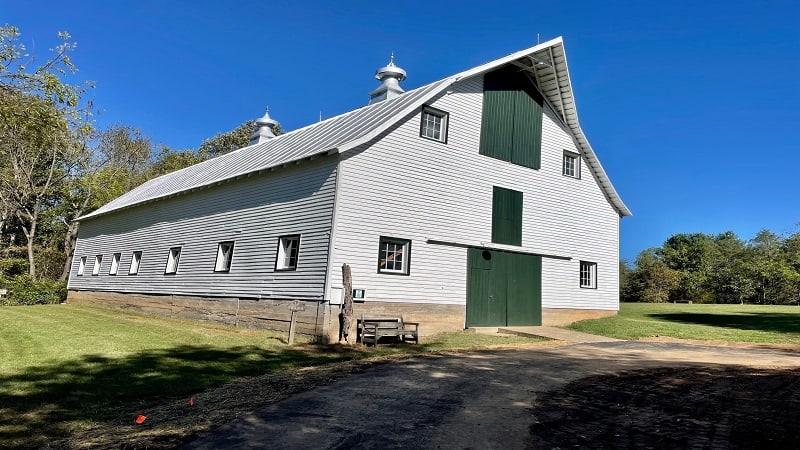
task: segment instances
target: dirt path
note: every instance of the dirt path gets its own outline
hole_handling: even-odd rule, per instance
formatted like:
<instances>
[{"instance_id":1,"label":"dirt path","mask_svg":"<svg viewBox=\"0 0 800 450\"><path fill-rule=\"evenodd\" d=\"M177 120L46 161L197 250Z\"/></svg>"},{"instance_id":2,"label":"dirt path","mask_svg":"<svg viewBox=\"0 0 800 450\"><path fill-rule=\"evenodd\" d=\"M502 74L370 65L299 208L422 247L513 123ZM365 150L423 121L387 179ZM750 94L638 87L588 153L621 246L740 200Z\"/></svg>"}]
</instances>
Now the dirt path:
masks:
<instances>
[{"instance_id":1,"label":"dirt path","mask_svg":"<svg viewBox=\"0 0 800 450\"><path fill-rule=\"evenodd\" d=\"M702 346L657 342L619 342L555 346L537 349L493 350L465 355L423 358L371 367L360 373L268 406L227 425L188 445L192 449L225 448L480 448L627 447L782 447L797 442L798 390L800 355L796 349L762 349ZM742 428L766 420L772 424L759 428ZM756 436L743 441L739 435ZM747 397L760 402L748 404Z\"/></svg>"}]
</instances>

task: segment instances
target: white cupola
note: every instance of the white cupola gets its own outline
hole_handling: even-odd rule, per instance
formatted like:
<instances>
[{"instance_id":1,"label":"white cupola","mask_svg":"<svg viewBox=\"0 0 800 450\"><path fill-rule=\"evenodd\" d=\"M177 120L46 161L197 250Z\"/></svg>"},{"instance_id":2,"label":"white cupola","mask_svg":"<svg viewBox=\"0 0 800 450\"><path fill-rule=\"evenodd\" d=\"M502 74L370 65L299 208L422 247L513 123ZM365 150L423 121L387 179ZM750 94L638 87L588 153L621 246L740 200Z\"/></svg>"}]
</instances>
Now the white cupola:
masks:
<instances>
[{"instance_id":1,"label":"white cupola","mask_svg":"<svg viewBox=\"0 0 800 450\"><path fill-rule=\"evenodd\" d=\"M261 143L266 141L269 139L276 137L274 131L275 127L280 124L269 116L269 108L267 108L263 116L255 121L256 126L254 132L251 134L249 144L252 145Z\"/></svg>"},{"instance_id":2,"label":"white cupola","mask_svg":"<svg viewBox=\"0 0 800 450\"><path fill-rule=\"evenodd\" d=\"M390 61L386 66L381 68L376 71L375 78L381 82L381 86L369 93L370 97L369 105L375 103L398 96L405 91L398 84L406 79L406 71L394 64L394 54L392 53L390 57Z\"/></svg>"}]
</instances>

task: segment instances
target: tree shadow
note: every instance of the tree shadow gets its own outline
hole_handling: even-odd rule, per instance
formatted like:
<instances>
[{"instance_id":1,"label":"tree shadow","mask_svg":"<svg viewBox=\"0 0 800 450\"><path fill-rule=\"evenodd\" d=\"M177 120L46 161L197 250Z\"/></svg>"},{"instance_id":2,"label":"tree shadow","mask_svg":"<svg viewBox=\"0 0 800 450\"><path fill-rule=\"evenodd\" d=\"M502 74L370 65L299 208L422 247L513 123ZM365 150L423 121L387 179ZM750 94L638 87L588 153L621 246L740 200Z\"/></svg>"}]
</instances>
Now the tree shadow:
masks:
<instances>
[{"instance_id":1,"label":"tree shadow","mask_svg":"<svg viewBox=\"0 0 800 450\"><path fill-rule=\"evenodd\" d=\"M175 348L151 350L120 358L89 354L79 359L28 368L11 375L0 376L0 448L41 448L69 435L77 422L117 420L123 423L132 423L138 413L136 409L148 407L166 399L199 392L221 384L235 377L260 375L288 368L322 364L352 358L352 354L320 351L310 352L298 349L267 349L249 346L222 349L213 347L184 345Z\"/></svg>"},{"instance_id":2,"label":"tree shadow","mask_svg":"<svg viewBox=\"0 0 800 450\"><path fill-rule=\"evenodd\" d=\"M766 313L756 312L752 313L730 314L695 313L688 312L672 313L658 313L648 314L648 317L673 322L721 327L743 330L749 330L795 334L800 334L800 309L797 313Z\"/></svg>"}]
</instances>

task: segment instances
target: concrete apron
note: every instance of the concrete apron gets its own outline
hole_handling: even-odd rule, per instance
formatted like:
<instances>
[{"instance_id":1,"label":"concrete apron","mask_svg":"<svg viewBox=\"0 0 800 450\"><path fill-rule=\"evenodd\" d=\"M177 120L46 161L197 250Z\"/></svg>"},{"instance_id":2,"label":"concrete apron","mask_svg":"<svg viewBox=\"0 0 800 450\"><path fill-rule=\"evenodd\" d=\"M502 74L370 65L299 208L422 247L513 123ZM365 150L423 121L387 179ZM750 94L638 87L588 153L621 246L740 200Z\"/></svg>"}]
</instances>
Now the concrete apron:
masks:
<instances>
[{"instance_id":1,"label":"concrete apron","mask_svg":"<svg viewBox=\"0 0 800 450\"><path fill-rule=\"evenodd\" d=\"M524 336L532 336L541 337L573 343L590 343L613 342L619 342L619 339L585 333L549 326L509 326L505 327L488 327L470 328L476 332L483 334L500 334Z\"/></svg>"}]
</instances>

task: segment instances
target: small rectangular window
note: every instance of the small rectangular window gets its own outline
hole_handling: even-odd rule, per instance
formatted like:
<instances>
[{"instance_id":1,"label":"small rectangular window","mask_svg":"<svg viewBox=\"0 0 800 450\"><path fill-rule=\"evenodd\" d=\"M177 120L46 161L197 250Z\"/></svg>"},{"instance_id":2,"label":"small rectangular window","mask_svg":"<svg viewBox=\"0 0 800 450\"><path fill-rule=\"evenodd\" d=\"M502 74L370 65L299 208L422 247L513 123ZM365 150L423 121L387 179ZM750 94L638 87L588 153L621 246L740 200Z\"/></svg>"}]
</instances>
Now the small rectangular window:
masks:
<instances>
[{"instance_id":1,"label":"small rectangular window","mask_svg":"<svg viewBox=\"0 0 800 450\"><path fill-rule=\"evenodd\" d=\"M597 264L592 262L580 261L580 288L596 288Z\"/></svg>"},{"instance_id":2,"label":"small rectangular window","mask_svg":"<svg viewBox=\"0 0 800 450\"><path fill-rule=\"evenodd\" d=\"M579 155L569 152L565 151L563 155L563 166L562 175L574 178L579 178L580 160Z\"/></svg>"},{"instance_id":3,"label":"small rectangular window","mask_svg":"<svg viewBox=\"0 0 800 450\"><path fill-rule=\"evenodd\" d=\"M278 254L276 261L276 270L296 270L298 262L299 252L300 235L295 235L291 236L284 236L279 238Z\"/></svg>"},{"instance_id":4,"label":"small rectangular window","mask_svg":"<svg viewBox=\"0 0 800 450\"><path fill-rule=\"evenodd\" d=\"M181 253L181 247L172 247L169 251L167 264L165 270L165 274L176 274L178 270L179 261Z\"/></svg>"},{"instance_id":5,"label":"small rectangular window","mask_svg":"<svg viewBox=\"0 0 800 450\"><path fill-rule=\"evenodd\" d=\"M420 132L420 136L441 142L446 143L447 137L448 113L431 107L425 106L422 110Z\"/></svg>"},{"instance_id":6,"label":"small rectangular window","mask_svg":"<svg viewBox=\"0 0 800 450\"><path fill-rule=\"evenodd\" d=\"M101 262L102 262L103 255L102 254L100 255L96 255L94 262L94 265L92 271L92 275L95 276L99 275L100 271Z\"/></svg>"},{"instance_id":7,"label":"small rectangular window","mask_svg":"<svg viewBox=\"0 0 800 450\"><path fill-rule=\"evenodd\" d=\"M86 255L80 258L80 260L77 275L81 276L84 275L87 259Z\"/></svg>"},{"instance_id":8,"label":"small rectangular window","mask_svg":"<svg viewBox=\"0 0 800 450\"><path fill-rule=\"evenodd\" d=\"M234 242L232 241L218 243L218 249L214 272L229 272L231 267L234 247Z\"/></svg>"},{"instance_id":9,"label":"small rectangular window","mask_svg":"<svg viewBox=\"0 0 800 450\"><path fill-rule=\"evenodd\" d=\"M111 266L110 265L109 275L116 275L118 271L120 259L121 257L121 253L114 253L112 257Z\"/></svg>"},{"instance_id":10,"label":"small rectangular window","mask_svg":"<svg viewBox=\"0 0 800 450\"><path fill-rule=\"evenodd\" d=\"M410 251L411 241L406 239L381 237L379 243L378 273L382 273L406 275L410 274Z\"/></svg>"},{"instance_id":11,"label":"small rectangular window","mask_svg":"<svg viewBox=\"0 0 800 450\"><path fill-rule=\"evenodd\" d=\"M138 274L139 269L141 260L142 252L140 251L134 251L132 255L131 265L129 271L129 275L134 275Z\"/></svg>"}]
</instances>

